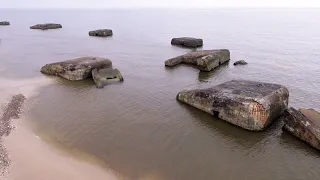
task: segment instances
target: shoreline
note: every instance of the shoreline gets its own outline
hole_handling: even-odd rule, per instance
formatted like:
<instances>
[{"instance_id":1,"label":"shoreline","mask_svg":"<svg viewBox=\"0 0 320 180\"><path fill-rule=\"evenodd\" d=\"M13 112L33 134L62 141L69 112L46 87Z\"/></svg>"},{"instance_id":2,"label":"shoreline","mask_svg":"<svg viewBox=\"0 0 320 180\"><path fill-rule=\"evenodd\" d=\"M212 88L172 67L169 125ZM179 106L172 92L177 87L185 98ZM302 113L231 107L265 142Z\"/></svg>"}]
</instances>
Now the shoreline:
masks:
<instances>
[{"instance_id":1,"label":"shoreline","mask_svg":"<svg viewBox=\"0 0 320 180\"><path fill-rule=\"evenodd\" d=\"M70 153L62 148L56 147L54 143L51 143L41 138L33 132L31 127L28 126L28 120L24 113L33 107L22 105L20 117L18 116L14 116L10 119L5 128L9 128L12 132L0 136L0 145L3 161L3 174L0 174L0 180L13 180L17 179L22 180L43 180L41 179L54 180L58 179L65 180L75 179L82 180L90 179L103 180L116 180L120 178L113 172L99 165L90 155L86 155L83 152L83 158L79 157L82 153ZM0 88L1 95L0 98L0 104L1 108L0 115L7 113L7 104L14 95L22 94L26 97L27 101L38 93L39 88L48 84L48 79L42 77L28 80L15 81L0 79L6 84L6 88Z\"/></svg>"},{"instance_id":2,"label":"shoreline","mask_svg":"<svg viewBox=\"0 0 320 180\"><path fill-rule=\"evenodd\" d=\"M54 180L58 179L65 180L73 179L84 180L90 179L103 180L116 180L118 179L114 173L103 168L95 164L76 158L76 157L67 155L67 153L60 149L56 148L44 141L29 129L21 117L20 121L14 122L15 130L8 136L4 138L4 146L6 147L11 163L9 167L7 175L4 177L8 180L13 180L17 179L24 180L43 180L41 179Z\"/></svg>"}]
</instances>

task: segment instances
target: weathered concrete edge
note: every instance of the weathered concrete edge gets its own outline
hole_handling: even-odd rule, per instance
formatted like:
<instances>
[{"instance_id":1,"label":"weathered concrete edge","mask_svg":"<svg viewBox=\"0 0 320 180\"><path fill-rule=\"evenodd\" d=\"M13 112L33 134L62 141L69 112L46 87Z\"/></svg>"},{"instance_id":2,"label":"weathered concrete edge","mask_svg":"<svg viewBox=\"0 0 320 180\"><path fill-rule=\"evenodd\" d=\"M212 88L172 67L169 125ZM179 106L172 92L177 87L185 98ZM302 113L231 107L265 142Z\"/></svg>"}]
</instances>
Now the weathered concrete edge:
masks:
<instances>
[{"instance_id":1,"label":"weathered concrete edge","mask_svg":"<svg viewBox=\"0 0 320 180\"><path fill-rule=\"evenodd\" d=\"M299 133L301 131L295 131L294 127L289 126L290 122L287 122L286 118L283 118L284 122L285 122L282 128L283 130L288 132L298 139L298 140L302 141L307 144L316 149L320 150L319 146L316 145L320 144L320 137L318 136L317 136L319 128L314 128L319 126L316 125L301 113L300 110L296 110L295 108L291 107L285 111L283 116L285 117L289 117L291 121L293 121L294 122L290 124L300 124L304 125L302 126L308 129L304 132L305 134L300 136ZM314 136L318 139L313 139L315 144L310 143L307 139L304 138L306 134L309 136L310 137Z\"/></svg>"},{"instance_id":2,"label":"weathered concrete edge","mask_svg":"<svg viewBox=\"0 0 320 180\"><path fill-rule=\"evenodd\" d=\"M171 58L165 61L165 66L172 67L176 66L177 65L182 63L189 64L190 64L190 63L188 63L184 62L184 56L188 54L193 52L190 52L179 56L178 56ZM214 53L220 52L218 53L228 53L226 54L228 58L223 61L222 62L220 57L219 60L219 66L230 61L230 56L231 58L230 53L231 55L230 50L226 49L218 49L216 50L212 50L217 52ZM208 55L204 55L196 59L201 59L202 57L210 55L211 54L206 54ZM196 64L192 64L192 62L191 65L195 65ZM209 49L208 51L210 51ZM213 52L212 54L214 54Z\"/></svg>"},{"instance_id":3,"label":"weathered concrete edge","mask_svg":"<svg viewBox=\"0 0 320 180\"><path fill-rule=\"evenodd\" d=\"M281 87L275 91L262 98L254 99L257 103L261 105L270 112L269 113L270 116L268 118L266 124L268 126L273 122L272 120L279 118L284 112L287 108L289 103L289 91L286 87L281 85ZM276 102L283 103L276 107L281 107L281 109L277 108L272 108L271 104L269 104L264 100L266 99L270 99L274 97L276 97L276 99L271 99ZM286 96L281 96L284 95ZM275 116L272 116L273 115Z\"/></svg>"},{"instance_id":4,"label":"weathered concrete edge","mask_svg":"<svg viewBox=\"0 0 320 180\"><path fill-rule=\"evenodd\" d=\"M99 76L98 69L96 68L91 71L93 81L94 81L96 87L100 89L109 84L109 83L122 82L124 81L124 79L120 71L116 68L114 69L117 70L119 72L120 76L120 77L121 78L117 79L112 80L112 79L105 82L99 81L98 77L99 79Z\"/></svg>"},{"instance_id":5,"label":"weathered concrete edge","mask_svg":"<svg viewBox=\"0 0 320 180\"><path fill-rule=\"evenodd\" d=\"M289 92L287 88L282 85L280 88L266 96L256 99L251 99L247 101L245 98L242 104L242 112L236 110L237 114L228 114L230 115L224 113L223 109L219 110L219 107L214 107L213 103L214 101L209 98L211 97L206 98L202 98L198 100L194 101L195 98L185 98L188 97L193 97L196 90L184 90L179 92L176 97L177 100L188 105L208 113L214 116L216 111L218 113L218 117L222 120L234 125L239 126L245 129L252 131L262 131L269 127L276 119L280 117L287 108L288 104ZM237 116L243 119L251 119L251 122L256 123L252 126L247 126L243 124L239 123L233 123L224 119L229 116L232 118L232 116L237 117ZM266 103L264 99L270 99L271 96L273 101L282 103L275 107L273 110L271 104ZM266 123L261 124L258 122L254 119L259 119L261 117L265 118L261 121ZM260 112L256 113L255 108L259 108ZM284 99L282 99L282 94L285 94ZM190 94L191 92L191 96L186 96L186 94ZM266 113L270 116L265 116ZM208 104L205 107L204 104ZM257 128L251 128L253 127L259 127ZM197 102L202 102L201 104ZM248 115L249 116L243 116Z\"/></svg>"}]
</instances>

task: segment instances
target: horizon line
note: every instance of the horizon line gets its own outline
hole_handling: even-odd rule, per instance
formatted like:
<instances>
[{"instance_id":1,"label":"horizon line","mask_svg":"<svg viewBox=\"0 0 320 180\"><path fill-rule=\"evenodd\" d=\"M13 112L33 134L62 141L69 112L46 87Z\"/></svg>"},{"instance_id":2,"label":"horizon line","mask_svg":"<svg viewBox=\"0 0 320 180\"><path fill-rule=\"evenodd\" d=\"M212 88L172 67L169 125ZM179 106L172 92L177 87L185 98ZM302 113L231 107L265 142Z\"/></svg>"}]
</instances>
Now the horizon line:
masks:
<instances>
[{"instance_id":1,"label":"horizon line","mask_svg":"<svg viewBox=\"0 0 320 180\"><path fill-rule=\"evenodd\" d=\"M42 9L46 10L63 9L69 10L67 9L78 10L76 9L83 10L104 10L115 9L113 10L122 9L173 9L200 10L206 10L221 9L219 10L228 9L274 9L320 9L320 7L28 7L24 8L18 7L0 7L0 9L13 9L30 10L35 9L39 10Z\"/></svg>"}]
</instances>

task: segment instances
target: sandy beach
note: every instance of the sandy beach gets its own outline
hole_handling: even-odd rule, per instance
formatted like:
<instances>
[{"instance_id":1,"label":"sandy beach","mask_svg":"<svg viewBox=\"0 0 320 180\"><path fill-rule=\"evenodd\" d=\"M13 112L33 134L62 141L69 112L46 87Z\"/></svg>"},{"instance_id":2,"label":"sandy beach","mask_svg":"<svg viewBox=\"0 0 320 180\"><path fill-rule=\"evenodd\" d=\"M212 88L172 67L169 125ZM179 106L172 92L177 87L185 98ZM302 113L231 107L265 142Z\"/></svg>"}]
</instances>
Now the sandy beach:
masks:
<instances>
[{"instance_id":1,"label":"sandy beach","mask_svg":"<svg viewBox=\"0 0 320 180\"><path fill-rule=\"evenodd\" d=\"M60 150L54 148L44 142L37 136L31 132L28 128L23 125L23 122L14 123L17 128L3 141L8 152L11 163L9 166L8 173L5 179L10 180L40 180L44 179L51 180L59 179L64 180L72 179L85 180L89 179L106 180L116 180L117 178L115 175L96 165L91 164L87 162L79 160L74 157L68 155Z\"/></svg>"},{"instance_id":2,"label":"sandy beach","mask_svg":"<svg viewBox=\"0 0 320 180\"><path fill-rule=\"evenodd\" d=\"M19 104L15 103L15 100L10 100L14 94L19 94L18 97L23 96L27 99L37 94L37 89L44 85L42 78L25 81L10 81L1 79L1 82L5 82L6 86L6 89L1 89L1 110L2 118L1 129L2 133L0 150L1 154L1 170L3 171L0 178L2 180L40 180L45 179L50 180L59 179L64 180L77 179L79 180L94 179L114 180L119 179L114 173L105 169L94 163L96 161L92 158L83 159L85 158L77 158L76 155L72 155L59 148L52 145L43 140L33 132L26 122L26 118L23 114L27 112L31 107L22 106L22 111L20 115Z\"/></svg>"}]
</instances>

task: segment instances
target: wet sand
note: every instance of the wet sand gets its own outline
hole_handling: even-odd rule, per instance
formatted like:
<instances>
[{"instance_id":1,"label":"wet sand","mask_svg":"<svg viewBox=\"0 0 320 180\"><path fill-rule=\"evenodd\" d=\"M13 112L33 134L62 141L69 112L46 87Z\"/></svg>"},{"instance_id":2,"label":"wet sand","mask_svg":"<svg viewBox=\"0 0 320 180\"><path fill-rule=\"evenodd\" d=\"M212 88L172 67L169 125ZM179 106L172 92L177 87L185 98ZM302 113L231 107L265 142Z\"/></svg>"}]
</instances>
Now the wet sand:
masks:
<instances>
[{"instance_id":1,"label":"wet sand","mask_svg":"<svg viewBox=\"0 0 320 180\"><path fill-rule=\"evenodd\" d=\"M5 146L9 154L11 162L6 179L9 180L44 180L42 179L51 180L68 180L72 179L83 180L93 179L100 180L116 180L117 178L115 175L99 166L83 161L79 160L74 157L68 155L59 149L53 148L34 134L21 122L16 123L17 127L4 141Z\"/></svg>"},{"instance_id":2,"label":"wet sand","mask_svg":"<svg viewBox=\"0 0 320 180\"><path fill-rule=\"evenodd\" d=\"M3 113L0 117L0 153L1 153L0 160L0 165L1 175L4 175L5 171L8 167L10 163L10 160L6 149L3 145L2 139L1 137L4 137L9 135L13 128L11 121L14 119L18 119L20 114L21 108L25 100L25 98L22 94L18 94L18 95L13 96L11 100L6 105L3 109Z\"/></svg>"},{"instance_id":3,"label":"wet sand","mask_svg":"<svg viewBox=\"0 0 320 180\"><path fill-rule=\"evenodd\" d=\"M8 86L5 88L0 89L1 94L0 99L1 106L0 133L0 167L1 169L0 180L40 180L44 179L49 180L57 180L55 179L66 180L75 179L79 180L96 179L113 180L120 179L112 172L107 170L96 163L94 158L77 158L77 154L72 155L53 145L48 143L33 133L26 122L26 117L23 116L23 113L28 111L29 107L23 107L22 117L19 117L20 111L26 98L30 98L36 94L38 88L46 84L42 82L44 78L25 81L9 81L2 79L0 80ZM26 94L26 97L21 94L20 93ZM18 95L11 96L18 93Z\"/></svg>"}]
</instances>

